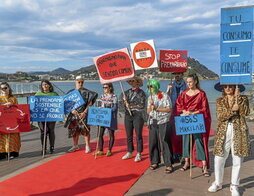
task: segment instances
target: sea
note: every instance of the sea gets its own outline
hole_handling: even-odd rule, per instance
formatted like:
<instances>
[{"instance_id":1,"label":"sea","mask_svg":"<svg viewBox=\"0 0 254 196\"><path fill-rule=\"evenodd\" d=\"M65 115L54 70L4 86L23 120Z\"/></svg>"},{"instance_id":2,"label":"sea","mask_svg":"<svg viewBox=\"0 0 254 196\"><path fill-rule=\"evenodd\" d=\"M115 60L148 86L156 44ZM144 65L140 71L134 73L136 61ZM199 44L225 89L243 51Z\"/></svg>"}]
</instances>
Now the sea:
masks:
<instances>
[{"instance_id":1,"label":"sea","mask_svg":"<svg viewBox=\"0 0 254 196\"><path fill-rule=\"evenodd\" d=\"M206 92L209 103L210 109L212 116L213 119L216 118L215 113L215 107L216 99L222 95L221 92L217 91L214 89L214 85L218 82L220 81L216 80L201 80L200 83L200 87ZM39 91L39 88L40 82L32 82L30 83L10 83L11 86L14 92L21 92L22 89L24 92L33 91ZM65 94L70 90L75 88L75 82L73 81L58 81L56 82L52 81L53 87L54 85L54 89L59 95L63 95ZM98 81L88 81L84 83L84 87L90 90L97 92L100 96L103 92L102 84ZM160 81L160 90L166 92L167 88L167 87L170 82L169 80L164 80ZM120 95L122 91L120 87L120 82L114 82L113 84L115 92L115 94L119 96ZM121 81L124 90L130 89L130 85L125 81ZM27 99L25 98L18 98L19 103L21 104L25 104L27 103ZM246 89L245 92L252 90L253 86L251 85L245 85ZM146 86L147 81L145 80L143 81L143 85L141 88L146 92Z\"/></svg>"}]
</instances>

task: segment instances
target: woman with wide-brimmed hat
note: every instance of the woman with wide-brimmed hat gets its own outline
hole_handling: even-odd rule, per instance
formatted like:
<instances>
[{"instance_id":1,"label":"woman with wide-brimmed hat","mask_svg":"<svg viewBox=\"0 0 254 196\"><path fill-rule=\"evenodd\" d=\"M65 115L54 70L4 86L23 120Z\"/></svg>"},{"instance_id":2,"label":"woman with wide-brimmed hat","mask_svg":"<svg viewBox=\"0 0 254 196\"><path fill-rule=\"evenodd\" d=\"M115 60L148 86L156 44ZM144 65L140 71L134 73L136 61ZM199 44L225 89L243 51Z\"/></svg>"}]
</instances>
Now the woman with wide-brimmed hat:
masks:
<instances>
[{"instance_id":1,"label":"woman with wide-brimmed hat","mask_svg":"<svg viewBox=\"0 0 254 196\"><path fill-rule=\"evenodd\" d=\"M208 189L209 192L215 192L222 189L222 185L224 174L224 170L225 162L228 157L230 150L232 155L233 163L232 170L230 191L232 192L232 195L240 195L238 190L238 186L240 181L239 174L240 176L240 169L243 161L243 157L250 155L250 150L249 133L245 118L249 113L249 104L247 96L239 94L245 89L243 85L231 85L233 84L225 85L220 85L218 82L215 86L216 90L222 91L223 96L216 100L216 111L218 122L217 131L214 142L214 150L213 152L215 156L214 160L215 176L215 180L212 184Z\"/></svg>"},{"instance_id":2,"label":"woman with wide-brimmed hat","mask_svg":"<svg viewBox=\"0 0 254 196\"><path fill-rule=\"evenodd\" d=\"M127 148L128 152L122 157L123 160L127 159L132 158L132 153L134 149L133 140L133 132L135 129L136 137L137 149L137 153L135 159L133 161L138 162L142 160L141 154L143 150L143 142L142 131L144 123L144 117L146 101L146 96L145 92L141 89L140 88L143 84L142 79L138 77L135 76L135 77L127 80L127 83L132 86L131 87L130 89L124 92L125 93L121 95L120 101L124 103L125 109L125 116L124 121L127 138Z\"/></svg>"}]
</instances>

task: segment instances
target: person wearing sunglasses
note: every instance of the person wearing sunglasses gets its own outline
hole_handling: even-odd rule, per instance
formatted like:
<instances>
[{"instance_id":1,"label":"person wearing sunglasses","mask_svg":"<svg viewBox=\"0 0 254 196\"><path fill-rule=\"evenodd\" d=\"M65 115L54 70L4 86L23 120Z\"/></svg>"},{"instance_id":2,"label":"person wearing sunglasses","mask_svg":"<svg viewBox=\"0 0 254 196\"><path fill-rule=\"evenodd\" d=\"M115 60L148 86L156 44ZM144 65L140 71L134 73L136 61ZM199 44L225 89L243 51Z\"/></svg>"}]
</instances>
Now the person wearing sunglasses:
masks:
<instances>
[{"instance_id":1,"label":"person wearing sunglasses","mask_svg":"<svg viewBox=\"0 0 254 196\"><path fill-rule=\"evenodd\" d=\"M225 163L231 150L232 162L232 170L230 190L233 196L239 196L240 194L238 188L240 181L240 171L243 161L244 157L249 156L251 152L250 145L249 130L245 118L250 112L248 97L244 95L240 95L240 92L244 91L245 87L239 84L237 88L236 85L220 85L220 83L215 84L215 89L222 92L222 96L216 100L216 111L218 122L217 130L216 135L214 141L214 148L213 152L215 156L214 159L214 168L215 180L212 184L208 189L209 192L216 192L222 188L223 179L224 175L224 171Z\"/></svg>"},{"instance_id":2,"label":"person wearing sunglasses","mask_svg":"<svg viewBox=\"0 0 254 196\"><path fill-rule=\"evenodd\" d=\"M114 134L115 130L117 130L117 117L118 105L118 101L117 97L114 93L114 88L112 83L107 83L103 84L103 89L104 93L101 96L99 102L101 107L106 108L111 108L112 112L111 123L109 128L101 126L98 137L99 137L98 145L99 149L94 155L104 155L103 148L104 141L103 136L106 129L108 130L109 136L109 145L108 150L106 154L106 156L111 156L112 154L112 149L114 142L115 139Z\"/></svg>"},{"instance_id":3,"label":"person wearing sunglasses","mask_svg":"<svg viewBox=\"0 0 254 196\"><path fill-rule=\"evenodd\" d=\"M55 131L55 126L56 122L44 122L38 122L38 125L41 132L40 137L41 137L42 153L43 155L43 151L44 150L45 155L47 152L47 136L49 137L50 149L50 153L53 154L54 152L55 138L55 134L54 129ZM54 90L53 86L51 82L47 80L42 80L40 84L40 91L35 94L35 96L58 96L58 95ZM46 123L46 138L45 147L43 150L43 147L44 135L45 123Z\"/></svg>"},{"instance_id":4,"label":"person wearing sunglasses","mask_svg":"<svg viewBox=\"0 0 254 196\"><path fill-rule=\"evenodd\" d=\"M98 94L83 87L84 83L84 78L81 76L77 76L75 80L75 84L76 88L71 90L67 92L67 94L71 92L76 89L78 90L84 101L84 104L79 107L75 110L74 110L69 114L65 123L64 127L68 128L68 135L73 138L73 146L67 151L70 152L74 152L79 150L78 142L79 140L79 135L84 135L85 143L85 153L89 153L91 152L90 143L90 127L87 123L87 117L88 107L93 105L95 102L98 96Z\"/></svg>"},{"instance_id":5,"label":"person wearing sunglasses","mask_svg":"<svg viewBox=\"0 0 254 196\"><path fill-rule=\"evenodd\" d=\"M148 98L147 112L149 116L149 123L148 121L149 127L149 153L151 166L150 167L151 170L156 170L161 162L161 151L163 157L164 163L166 167L165 170L166 173L170 173L173 172L172 148L171 139L169 136L170 126L169 121L172 109L172 104L169 96L165 93L159 90L160 88L160 84L158 80L153 79L148 81L147 91L150 95Z\"/></svg>"},{"instance_id":6,"label":"person wearing sunglasses","mask_svg":"<svg viewBox=\"0 0 254 196\"><path fill-rule=\"evenodd\" d=\"M140 77L133 77L135 78L128 79L127 82L131 87L130 89L124 92L124 94L121 94L120 101L120 103L122 106L124 102L124 107L125 113L124 122L127 138L127 148L128 152L121 158L124 160L132 158L132 152L134 151L133 138L133 133L135 129L136 137L137 149L137 153L134 160L136 162L138 162L142 160L142 156L141 154L143 150L143 140L142 133L144 122L144 118L146 102L146 94L140 87L144 85Z\"/></svg>"},{"instance_id":7,"label":"person wearing sunglasses","mask_svg":"<svg viewBox=\"0 0 254 196\"><path fill-rule=\"evenodd\" d=\"M176 115L178 116L182 115L184 116L198 114L203 114L206 133L199 133L193 134L192 140L192 149L190 149L190 134L184 135L182 136L183 146L183 157L185 160L184 166L179 170L186 171L190 166L190 159L192 159L192 163L196 166L202 168L203 176L207 177L211 176L208 170L210 165L209 158L208 143L211 124L211 118L209 105L208 100L206 94L200 87L199 80L198 76L194 73L187 76L186 83L188 88L184 92L179 95L176 101ZM190 155L190 150L192 151L191 156Z\"/></svg>"},{"instance_id":8,"label":"person wearing sunglasses","mask_svg":"<svg viewBox=\"0 0 254 196\"><path fill-rule=\"evenodd\" d=\"M7 158L7 154L8 152L6 148L8 142L9 140L9 144L10 158L18 157L21 145L20 133L13 133L7 134L1 133L0 136L0 159L4 159ZM7 82L1 82L0 85L1 92L0 99L0 105L4 105L8 107L10 107L15 104L18 104L17 98L13 96L12 90L10 86ZM9 138L8 140L8 135L10 135Z\"/></svg>"}]
</instances>

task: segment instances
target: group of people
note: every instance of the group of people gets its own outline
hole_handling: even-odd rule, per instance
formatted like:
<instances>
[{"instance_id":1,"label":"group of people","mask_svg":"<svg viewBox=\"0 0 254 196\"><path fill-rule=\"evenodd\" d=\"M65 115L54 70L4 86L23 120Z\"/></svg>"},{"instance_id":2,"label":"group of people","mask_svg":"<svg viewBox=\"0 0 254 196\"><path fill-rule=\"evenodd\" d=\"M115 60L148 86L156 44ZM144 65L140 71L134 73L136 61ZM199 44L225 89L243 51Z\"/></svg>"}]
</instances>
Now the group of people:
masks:
<instances>
[{"instance_id":1,"label":"group of people","mask_svg":"<svg viewBox=\"0 0 254 196\"><path fill-rule=\"evenodd\" d=\"M67 118L64 126L68 129L69 136L73 138L73 145L67 152L74 152L79 150L78 141L80 135L84 135L85 143L85 153L91 152L90 143L90 127L87 123L87 118L88 108L97 101L98 107L111 108L112 112L111 127L101 127L98 131L98 149L94 154L98 156L102 155L111 156L115 138L114 133L117 128L117 122L118 102L125 110L124 123L126 132L127 152L122 158L124 160L132 158L134 150L133 137L135 130L137 152L134 161L138 162L142 160L143 142L142 132L144 124L146 121L149 129L149 145L150 169L153 170L157 169L161 163L161 155L162 155L166 173L170 173L174 171L173 163L178 159L182 161L183 165L180 171L187 171L190 167L190 158L194 165L201 168L204 176L209 177L210 175L209 170L210 166L208 144L211 122L211 118L208 100L206 94L200 87L199 80L196 74L191 74L186 77L186 82L183 78L183 73L173 73L175 80L168 87L167 92L161 92L159 81L154 79L147 81L147 93L141 89L143 82L140 78L136 77L126 80L131 88L121 94L119 101L114 92L114 88L112 83L107 83L102 85L104 93L98 98L98 94L83 87L84 80L81 76L77 76L75 82L76 88L70 91L77 89L86 103L70 113ZM231 149L233 163L230 189L233 195L239 195L238 188L240 176L240 169L244 158L250 154L250 146L248 129L245 118L249 113L249 108L248 97L239 94L244 90L244 86L240 85L224 85L216 84L215 89L222 92L222 97L218 98L216 102L216 112L218 121L218 125L214 143L214 160L215 180L209 188L208 192L215 192L222 189L223 178L225 162ZM206 133L193 134L192 148L190 148L190 135L177 136L175 128L174 117L177 116L193 115L194 114L203 114ZM7 156L6 141L9 141L9 151L11 156L16 157L19 155L20 143L20 133L13 133L11 134L0 134L0 158L4 158ZM50 153L54 152L55 135L54 131L55 127L55 122L39 122L38 125L41 131L41 141L43 145L44 131L49 137L50 148ZM18 104L17 99L13 96L9 83L3 82L0 84L2 94L0 97L0 104L9 107L13 104ZM42 80L40 85L41 91L34 95L57 96L51 83L46 80ZM105 155L103 148L104 143L103 136L106 129L108 130L109 140L109 146ZM47 148L45 144L41 151L45 153Z\"/></svg>"}]
</instances>

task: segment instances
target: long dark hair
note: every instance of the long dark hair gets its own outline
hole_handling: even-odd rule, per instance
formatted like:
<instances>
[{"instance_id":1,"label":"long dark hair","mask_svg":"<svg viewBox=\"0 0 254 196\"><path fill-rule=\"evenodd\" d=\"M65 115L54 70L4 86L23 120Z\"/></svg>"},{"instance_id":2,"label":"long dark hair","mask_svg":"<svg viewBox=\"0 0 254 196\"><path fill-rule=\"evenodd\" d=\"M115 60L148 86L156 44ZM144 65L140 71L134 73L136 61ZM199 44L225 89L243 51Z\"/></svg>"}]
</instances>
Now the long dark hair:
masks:
<instances>
[{"instance_id":1,"label":"long dark hair","mask_svg":"<svg viewBox=\"0 0 254 196\"><path fill-rule=\"evenodd\" d=\"M12 89L8 83L6 82L1 82L0 87L2 85L6 85L9 89L9 97L13 97L13 93Z\"/></svg>"},{"instance_id":2,"label":"long dark hair","mask_svg":"<svg viewBox=\"0 0 254 196\"><path fill-rule=\"evenodd\" d=\"M40 86L41 93L42 91L44 94L44 91L42 87L42 84L45 83L49 85L50 87L49 88L49 92L54 92L54 90L53 86L51 82L47 80L42 80Z\"/></svg>"},{"instance_id":3,"label":"long dark hair","mask_svg":"<svg viewBox=\"0 0 254 196\"><path fill-rule=\"evenodd\" d=\"M194 73L192 74L190 74L186 77L188 78L192 78L195 82L196 80L196 87L199 88L200 88L200 84L198 76Z\"/></svg>"},{"instance_id":4,"label":"long dark hair","mask_svg":"<svg viewBox=\"0 0 254 196\"><path fill-rule=\"evenodd\" d=\"M103 84L103 86L106 85L109 87L111 95L112 94L114 94L114 88L112 83L107 83Z\"/></svg>"}]
</instances>

